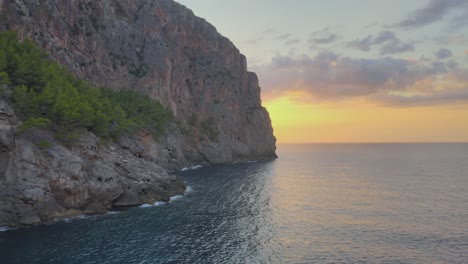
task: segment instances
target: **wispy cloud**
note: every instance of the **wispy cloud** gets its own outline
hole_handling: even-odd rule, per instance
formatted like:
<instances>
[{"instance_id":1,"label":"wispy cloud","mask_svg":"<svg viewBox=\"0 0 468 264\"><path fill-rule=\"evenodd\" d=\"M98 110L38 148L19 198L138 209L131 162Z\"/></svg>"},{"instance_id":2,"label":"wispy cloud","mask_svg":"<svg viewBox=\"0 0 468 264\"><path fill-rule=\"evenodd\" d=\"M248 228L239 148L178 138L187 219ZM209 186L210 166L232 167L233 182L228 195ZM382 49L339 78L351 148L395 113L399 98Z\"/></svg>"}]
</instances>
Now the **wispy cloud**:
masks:
<instances>
[{"instance_id":1,"label":"wispy cloud","mask_svg":"<svg viewBox=\"0 0 468 264\"><path fill-rule=\"evenodd\" d=\"M406 43L402 41L398 38L394 32L386 30L387 31L381 31L377 36L369 35L365 38L353 40L347 43L348 47L354 48L363 51L367 52L372 50L373 46L380 46L380 54L385 55L401 53L407 52L415 50L414 44L410 43Z\"/></svg>"},{"instance_id":2,"label":"wispy cloud","mask_svg":"<svg viewBox=\"0 0 468 264\"><path fill-rule=\"evenodd\" d=\"M280 40L285 40L289 38L291 35L292 34L286 33L281 35L280 35L276 38Z\"/></svg>"},{"instance_id":3,"label":"wispy cloud","mask_svg":"<svg viewBox=\"0 0 468 264\"><path fill-rule=\"evenodd\" d=\"M419 106L436 105L460 102L461 103L468 102L468 90L459 90L457 91L447 91L435 92L430 94L407 96L390 94L386 94L375 96L373 99L377 100L382 103L386 105L397 106Z\"/></svg>"},{"instance_id":4,"label":"wispy cloud","mask_svg":"<svg viewBox=\"0 0 468 264\"><path fill-rule=\"evenodd\" d=\"M442 48L443 49L439 49L435 54L435 56L439 59L445 59L451 57L452 57L452 52L450 50Z\"/></svg>"},{"instance_id":5,"label":"wispy cloud","mask_svg":"<svg viewBox=\"0 0 468 264\"><path fill-rule=\"evenodd\" d=\"M371 35L368 36L362 39L356 39L348 43L348 47L354 48L362 51L366 51L366 52L371 50L373 43L373 36Z\"/></svg>"},{"instance_id":6,"label":"wispy cloud","mask_svg":"<svg viewBox=\"0 0 468 264\"><path fill-rule=\"evenodd\" d=\"M245 40L245 43L250 44L256 44L259 42L260 42L266 38L271 38L277 31L277 29L272 27L268 27L270 28L267 28L263 31Z\"/></svg>"},{"instance_id":7,"label":"wispy cloud","mask_svg":"<svg viewBox=\"0 0 468 264\"><path fill-rule=\"evenodd\" d=\"M309 43L313 45L321 45L333 43L339 39L339 37L337 34L330 32L329 28L324 28L311 34L311 35L309 39Z\"/></svg>"},{"instance_id":8,"label":"wispy cloud","mask_svg":"<svg viewBox=\"0 0 468 264\"><path fill-rule=\"evenodd\" d=\"M277 32L277 29L272 27L270 27L266 29L262 32L262 35L269 35L273 34Z\"/></svg>"},{"instance_id":9,"label":"wispy cloud","mask_svg":"<svg viewBox=\"0 0 468 264\"><path fill-rule=\"evenodd\" d=\"M410 29L425 26L434 23L441 20L448 15L453 13L457 14L452 20L452 25L465 25L468 23L468 19L466 19L466 15L468 15L468 1L464 0L431 0L428 4L420 9L416 10L410 14L407 18L393 25L394 27Z\"/></svg>"},{"instance_id":10,"label":"wispy cloud","mask_svg":"<svg viewBox=\"0 0 468 264\"><path fill-rule=\"evenodd\" d=\"M330 100L338 100L355 97L364 97L387 104L392 103L398 105L414 103L414 105L429 104L452 101L463 101L468 99L468 83L464 76L468 74L467 70L458 68L457 64L453 62L429 61L425 60L419 61L413 61L391 58L366 59L346 57L332 52L322 52L312 58L307 56L296 57L288 56L280 56L273 58L270 64L258 67L255 69L260 75L264 92L267 96L272 93L277 95L293 91L301 91L309 94L316 98Z\"/></svg>"},{"instance_id":11,"label":"wispy cloud","mask_svg":"<svg viewBox=\"0 0 468 264\"><path fill-rule=\"evenodd\" d=\"M335 34L330 34L329 36L323 37L312 38L311 41L312 43L317 44L328 44L333 42L337 40L338 38L339 37Z\"/></svg>"},{"instance_id":12,"label":"wispy cloud","mask_svg":"<svg viewBox=\"0 0 468 264\"><path fill-rule=\"evenodd\" d=\"M385 55L401 53L413 51L416 49L412 43L404 43L400 41L390 41L392 42L388 42L380 48L380 54Z\"/></svg>"}]
</instances>

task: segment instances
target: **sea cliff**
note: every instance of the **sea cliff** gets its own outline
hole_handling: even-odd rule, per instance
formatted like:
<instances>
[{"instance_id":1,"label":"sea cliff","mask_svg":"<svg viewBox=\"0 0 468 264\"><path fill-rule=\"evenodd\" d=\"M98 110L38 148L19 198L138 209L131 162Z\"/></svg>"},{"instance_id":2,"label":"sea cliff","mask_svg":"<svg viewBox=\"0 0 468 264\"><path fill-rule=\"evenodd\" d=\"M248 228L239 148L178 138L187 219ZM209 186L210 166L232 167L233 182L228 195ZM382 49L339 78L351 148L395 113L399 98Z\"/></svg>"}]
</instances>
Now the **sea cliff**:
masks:
<instances>
[{"instance_id":1,"label":"sea cliff","mask_svg":"<svg viewBox=\"0 0 468 264\"><path fill-rule=\"evenodd\" d=\"M165 172L199 164L228 164L240 161L275 159L275 140L268 112L261 104L260 89L256 74L247 71L246 59L228 38L221 36L211 24L196 16L187 8L171 0L140 0L134 1L114 0L92 1L58 0L18 0L6 1L0 0L0 31L14 30L21 39L31 39L53 58L76 76L96 86L109 88L116 91L131 89L145 95L167 107L175 117L162 136L157 138L144 130L123 136L113 143L104 143L91 133L86 133L71 147L66 147L48 130L39 130L19 136L15 132L20 121L16 115L7 89L0 102L0 225L34 224L60 217L86 213L100 213L114 206L134 205L169 199L171 195L183 193L186 187L179 179ZM43 149L37 143L45 140L53 144Z\"/></svg>"}]
</instances>

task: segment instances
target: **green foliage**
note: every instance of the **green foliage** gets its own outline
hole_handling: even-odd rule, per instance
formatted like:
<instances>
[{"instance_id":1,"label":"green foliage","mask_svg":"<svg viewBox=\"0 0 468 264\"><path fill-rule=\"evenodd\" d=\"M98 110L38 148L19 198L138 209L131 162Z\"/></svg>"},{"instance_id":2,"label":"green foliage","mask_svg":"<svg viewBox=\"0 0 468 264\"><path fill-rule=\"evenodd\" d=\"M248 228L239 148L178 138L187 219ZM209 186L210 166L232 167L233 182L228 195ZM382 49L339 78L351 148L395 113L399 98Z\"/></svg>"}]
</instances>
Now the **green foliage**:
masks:
<instances>
[{"instance_id":1,"label":"green foliage","mask_svg":"<svg viewBox=\"0 0 468 264\"><path fill-rule=\"evenodd\" d=\"M148 97L132 91L117 92L107 89L99 89L75 78L56 63L51 61L40 49L27 40L20 42L14 33L10 32L0 33L0 83L10 83L14 86L13 95L15 110L21 119L25 121L21 129L22 132L33 127L49 127L57 132L57 136L64 140L72 140L78 137L83 130L89 130L105 140L114 139L122 134L129 133L137 129L148 129L156 136L161 133L172 116L168 110L159 103L153 101Z\"/></svg>"},{"instance_id":2,"label":"green foliage","mask_svg":"<svg viewBox=\"0 0 468 264\"><path fill-rule=\"evenodd\" d=\"M10 84L10 82L9 78L8 73L4 72L0 72L0 86L2 86L6 84L6 85Z\"/></svg>"},{"instance_id":3,"label":"green foliage","mask_svg":"<svg viewBox=\"0 0 468 264\"><path fill-rule=\"evenodd\" d=\"M19 42L15 33L13 32L3 32L0 37L0 72L5 72L8 74L9 78L13 85L25 85L33 89L38 89L45 84L44 76L45 67L48 61L46 60L47 55L43 52L29 40Z\"/></svg>"},{"instance_id":4,"label":"green foliage","mask_svg":"<svg viewBox=\"0 0 468 264\"><path fill-rule=\"evenodd\" d=\"M41 141L37 143L36 142L36 146L38 146L38 147L43 149L47 149L52 147L52 143L48 141Z\"/></svg>"},{"instance_id":5,"label":"green foliage","mask_svg":"<svg viewBox=\"0 0 468 264\"><path fill-rule=\"evenodd\" d=\"M51 126L52 122L52 121L46 118L29 118L28 120L24 122L21 126L18 127L17 132L19 134L21 134L30 129L37 128L48 128Z\"/></svg>"},{"instance_id":6,"label":"green foliage","mask_svg":"<svg viewBox=\"0 0 468 264\"><path fill-rule=\"evenodd\" d=\"M132 65L132 69L129 70L129 73L139 78L141 78L145 76L148 72L148 67L145 65L143 65L137 68L135 65Z\"/></svg>"}]
</instances>

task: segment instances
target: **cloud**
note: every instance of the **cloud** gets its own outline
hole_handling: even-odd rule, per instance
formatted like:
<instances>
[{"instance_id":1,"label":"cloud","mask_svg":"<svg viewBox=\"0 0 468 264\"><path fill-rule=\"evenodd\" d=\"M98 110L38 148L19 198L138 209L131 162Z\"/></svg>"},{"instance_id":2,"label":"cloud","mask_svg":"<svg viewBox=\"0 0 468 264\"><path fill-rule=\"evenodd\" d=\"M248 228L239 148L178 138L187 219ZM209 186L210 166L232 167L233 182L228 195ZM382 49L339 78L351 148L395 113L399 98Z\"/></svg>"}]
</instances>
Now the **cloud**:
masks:
<instances>
[{"instance_id":1,"label":"cloud","mask_svg":"<svg viewBox=\"0 0 468 264\"><path fill-rule=\"evenodd\" d=\"M270 27L266 29L262 32L262 35L269 35L273 34L277 32L277 29L272 27Z\"/></svg>"},{"instance_id":2,"label":"cloud","mask_svg":"<svg viewBox=\"0 0 468 264\"><path fill-rule=\"evenodd\" d=\"M309 39L309 43L313 45L320 45L329 44L334 42L340 38L337 34L330 32L329 28L324 28L320 30L312 33Z\"/></svg>"},{"instance_id":3,"label":"cloud","mask_svg":"<svg viewBox=\"0 0 468 264\"><path fill-rule=\"evenodd\" d=\"M358 39L348 42L347 46L356 49L367 52L371 50L374 46L380 46L380 54L385 55L401 53L407 52L415 50L414 44L410 43L404 43L396 36L394 32L386 30L387 31L381 31L377 36L369 35L362 39Z\"/></svg>"},{"instance_id":4,"label":"cloud","mask_svg":"<svg viewBox=\"0 0 468 264\"><path fill-rule=\"evenodd\" d=\"M468 22L465 15L468 14L468 1L464 0L431 0L427 5L420 9L416 10L410 14L407 18L392 26L394 27L410 29L425 26L439 21L451 13L459 13L459 15L452 19L452 25L460 24L462 25Z\"/></svg>"},{"instance_id":5,"label":"cloud","mask_svg":"<svg viewBox=\"0 0 468 264\"><path fill-rule=\"evenodd\" d=\"M468 88L467 90L457 91L450 91L436 92L431 94L419 95L407 96L386 94L386 95L375 96L374 99L376 99L380 102L386 105L397 106L425 106L430 105L445 104L457 102L462 103L468 102Z\"/></svg>"},{"instance_id":6,"label":"cloud","mask_svg":"<svg viewBox=\"0 0 468 264\"><path fill-rule=\"evenodd\" d=\"M450 35L452 36L442 35L444 36L440 36L436 37L433 39L437 44L446 46L449 45L468 45L468 40L467 36L459 35Z\"/></svg>"},{"instance_id":7,"label":"cloud","mask_svg":"<svg viewBox=\"0 0 468 264\"><path fill-rule=\"evenodd\" d=\"M376 44L381 44L390 41L399 41L399 40L396 36L394 32L390 31L382 31L374 38L373 43Z\"/></svg>"},{"instance_id":8,"label":"cloud","mask_svg":"<svg viewBox=\"0 0 468 264\"><path fill-rule=\"evenodd\" d=\"M458 29L463 27L468 26L468 7L466 10L459 15L455 17L451 20L451 27L454 29Z\"/></svg>"},{"instance_id":9,"label":"cloud","mask_svg":"<svg viewBox=\"0 0 468 264\"><path fill-rule=\"evenodd\" d=\"M468 56L468 49L466 50L465 51L465 55Z\"/></svg>"},{"instance_id":10,"label":"cloud","mask_svg":"<svg viewBox=\"0 0 468 264\"><path fill-rule=\"evenodd\" d=\"M371 50L373 43L372 39L373 39L372 35L370 35L362 39L357 39L352 41L348 43L348 47L354 48L362 51L366 51L366 52Z\"/></svg>"},{"instance_id":11,"label":"cloud","mask_svg":"<svg viewBox=\"0 0 468 264\"><path fill-rule=\"evenodd\" d=\"M442 48L443 49L439 49L435 54L435 56L439 59L444 59L448 58L452 56L452 52L450 50Z\"/></svg>"},{"instance_id":12,"label":"cloud","mask_svg":"<svg viewBox=\"0 0 468 264\"><path fill-rule=\"evenodd\" d=\"M403 43L399 41L390 41L392 42L388 42L380 48L380 53L381 55L385 55L401 53L408 52L416 50L415 49L414 45L410 43Z\"/></svg>"},{"instance_id":13,"label":"cloud","mask_svg":"<svg viewBox=\"0 0 468 264\"><path fill-rule=\"evenodd\" d=\"M289 46L294 45L300 43L300 40L298 39L290 39L286 41L285 44Z\"/></svg>"},{"instance_id":14,"label":"cloud","mask_svg":"<svg viewBox=\"0 0 468 264\"><path fill-rule=\"evenodd\" d=\"M277 96L290 92L298 91L305 92L317 99L326 100L341 100L356 97L365 97L386 104L408 104L412 102L416 105L427 104L450 101L462 101L468 99L463 95L468 93L468 80L464 79L468 71L458 68L455 62L425 61L411 61L387 57L375 59L352 58L331 52L321 52L314 57L302 56L298 57L286 56L278 56L273 58L270 64L256 67L255 71L259 74L264 94L268 96Z\"/></svg>"},{"instance_id":15,"label":"cloud","mask_svg":"<svg viewBox=\"0 0 468 264\"><path fill-rule=\"evenodd\" d=\"M287 33L285 34L279 35L277 38L277 39L284 40L288 39L291 35L292 34Z\"/></svg>"},{"instance_id":16,"label":"cloud","mask_svg":"<svg viewBox=\"0 0 468 264\"><path fill-rule=\"evenodd\" d=\"M271 38L277 31L277 29L272 27L268 27L270 28L267 28L263 31L256 34L245 40L245 43L253 45L264 40L266 38Z\"/></svg>"},{"instance_id":17,"label":"cloud","mask_svg":"<svg viewBox=\"0 0 468 264\"><path fill-rule=\"evenodd\" d=\"M320 37L312 38L310 40L311 43L320 45L321 44L328 44L333 42L337 40L338 38L339 37L335 34L331 34L329 35L324 37Z\"/></svg>"}]
</instances>

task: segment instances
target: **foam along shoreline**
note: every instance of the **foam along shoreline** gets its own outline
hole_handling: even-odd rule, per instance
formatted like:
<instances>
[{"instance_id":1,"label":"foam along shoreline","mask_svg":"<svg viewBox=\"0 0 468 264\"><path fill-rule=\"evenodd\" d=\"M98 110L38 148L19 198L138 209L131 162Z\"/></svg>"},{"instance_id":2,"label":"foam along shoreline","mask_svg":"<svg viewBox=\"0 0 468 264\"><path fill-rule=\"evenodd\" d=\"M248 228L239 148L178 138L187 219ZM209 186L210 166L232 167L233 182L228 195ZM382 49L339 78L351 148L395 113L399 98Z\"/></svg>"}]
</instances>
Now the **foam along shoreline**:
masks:
<instances>
[{"instance_id":1,"label":"foam along shoreline","mask_svg":"<svg viewBox=\"0 0 468 264\"><path fill-rule=\"evenodd\" d=\"M187 186L186 191L181 195L177 195L170 197L169 201L168 202L160 201L155 202L153 205L149 204L144 204L137 207L141 208L148 208L160 206L165 205L171 202L181 199L188 194L192 193L193 191L193 189L189 186Z\"/></svg>"},{"instance_id":2,"label":"foam along shoreline","mask_svg":"<svg viewBox=\"0 0 468 264\"><path fill-rule=\"evenodd\" d=\"M204 167L205 166L199 165L194 165L196 166L189 167L185 167L181 169L180 168L180 172L182 172L187 171L200 169ZM254 160L251 160L247 161L241 161L232 163L232 165L246 163L257 163L260 161Z\"/></svg>"},{"instance_id":3,"label":"foam along shoreline","mask_svg":"<svg viewBox=\"0 0 468 264\"><path fill-rule=\"evenodd\" d=\"M58 218L52 220L44 223L43 224L48 225L56 223L71 223L78 220L83 220L93 218L101 217L101 216L117 214L122 213L119 211L107 211L107 213L94 215L80 215L72 217ZM193 192L193 189L189 186L187 186L186 190L183 195L177 195L170 197L169 202L157 201L153 205L149 204L144 204L137 207L141 208L147 208L161 206L182 198L189 193ZM37 226L41 224L36 225L16 227L0 226L0 232L4 232L9 231L25 228Z\"/></svg>"},{"instance_id":4,"label":"foam along shoreline","mask_svg":"<svg viewBox=\"0 0 468 264\"><path fill-rule=\"evenodd\" d=\"M11 230L15 230L17 228L12 227L0 226L0 232L3 232Z\"/></svg>"},{"instance_id":5,"label":"foam along shoreline","mask_svg":"<svg viewBox=\"0 0 468 264\"><path fill-rule=\"evenodd\" d=\"M194 166L193 166L189 168L190 167L185 167L180 170L181 172L183 171L196 170L204 167L200 165L196 165Z\"/></svg>"}]
</instances>

